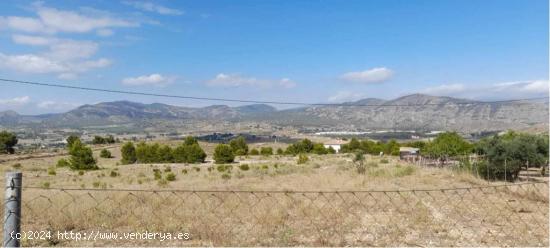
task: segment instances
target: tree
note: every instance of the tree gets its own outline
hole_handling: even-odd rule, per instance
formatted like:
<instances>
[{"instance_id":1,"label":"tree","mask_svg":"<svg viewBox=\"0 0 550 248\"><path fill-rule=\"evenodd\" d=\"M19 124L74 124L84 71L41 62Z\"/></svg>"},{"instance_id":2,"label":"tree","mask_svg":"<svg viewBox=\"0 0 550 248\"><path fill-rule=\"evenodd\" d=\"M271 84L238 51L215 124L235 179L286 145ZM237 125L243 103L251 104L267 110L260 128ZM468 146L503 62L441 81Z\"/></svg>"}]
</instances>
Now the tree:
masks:
<instances>
[{"instance_id":1,"label":"tree","mask_svg":"<svg viewBox=\"0 0 550 248\"><path fill-rule=\"evenodd\" d=\"M192 163L202 163L206 160L205 159L207 156L203 149L200 147L198 143L196 143L189 146L187 146L187 161L185 162Z\"/></svg>"},{"instance_id":2,"label":"tree","mask_svg":"<svg viewBox=\"0 0 550 248\"><path fill-rule=\"evenodd\" d=\"M438 135L432 142L428 143L426 149L426 153L432 157L440 159L443 164L449 157L468 154L473 150L473 146L462 138L460 135L455 132L446 132Z\"/></svg>"},{"instance_id":3,"label":"tree","mask_svg":"<svg viewBox=\"0 0 550 248\"><path fill-rule=\"evenodd\" d=\"M106 143L104 138L100 136L94 136L94 139L92 141L93 144L104 144Z\"/></svg>"},{"instance_id":4,"label":"tree","mask_svg":"<svg viewBox=\"0 0 550 248\"><path fill-rule=\"evenodd\" d=\"M103 158L111 158L112 156L110 152L111 151L109 151L106 149L102 149L100 152L100 157Z\"/></svg>"},{"instance_id":5,"label":"tree","mask_svg":"<svg viewBox=\"0 0 550 248\"><path fill-rule=\"evenodd\" d=\"M12 154L16 151L13 148L18 142L16 135L10 132L5 131L1 131L3 132L0 132L0 153L8 153Z\"/></svg>"},{"instance_id":6,"label":"tree","mask_svg":"<svg viewBox=\"0 0 550 248\"><path fill-rule=\"evenodd\" d=\"M136 162L137 160L136 154L136 150L134 144L131 142L127 142L122 146L121 151L122 156L121 163L124 164L132 164Z\"/></svg>"},{"instance_id":7,"label":"tree","mask_svg":"<svg viewBox=\"0 0 550 248\"><path fill-rule=\"evenodd\" d=\"M173 162L173 154L172 150L169 146L165 145L164 145L159 148L158 148L157 152L158 152L156 161L165 163L169 163Z\"/></svg>"},{"instance_id":8,"label":"tree","mask_svg":"<svg viewBox=\"0 0 550 248\"><path fill-rule=\"evenodd\" d=\"M69 153L71 155L70 160L70 168L74 170L88 170L97 169L96 161L93 157L92 149L84 145L79 139L75 140L71 146Z\"/></svg>"},{"instance_id":9,"label":"tree","mask_svg":"<svg viewBox=\"0 0 550 248\"><path fill-rule=\"evenodd\" d=\"M327 149L326 149L322 143L317 143L313 145L312 153L320 155L323 155L328 153Z\"/></svg>"},{"instance_id":10,"label":"tree","mask_svg":"<svg viewBox=\"0 0 550 248\"><path fill-rule=\"evenodd\" d=\"M104 138L105 143L109 144L113 144L117 142L116 141L114 137L112 136L114 135L109 135Z\"/></svg>"},{"instance_id":11,"label":"tree","mask_svg":"<svg viewBox=\"0 0 550 248\"><path fill-rule=\"evenodd\" d=\"M74 142L78 140L79 142L80 140L80 138L78 136L74 135L70 135L70 136L66 138L67 144L68 149L70 150L70 149L74 143Z\"/></svg>"},{"instance_id":12,"label":"tree","mask_svg":"<svg viewBox=\"0 0 550 248\"><path fill-rule=\"evenodd\" d=\"M184 144L190 146L188 145L198 144L198 140L194 137L192 136L187 136L184 140Z\"/></svg>"},{"instance_id":13,"label":"tree","mask_svg":"<svg viewBox=\"0 0 550 248\"><path fill-rule=\"evenodd\" d=\"M220 144L216 146L214 153L214 159L216 164L230 163L234 161L235 154L234 156L231 146L224 144Z\"/></svg>"},{"instance_id":14,"label":"tree","mask_svg":"<svg viewBox=\"0 0 550 248\"><path fill-rule=\"evenodd\" d=\"M260 150L260 154L266 156L274 155L273 154L273 149L270 147L261 147Z\"/></svg>"},{"instance_id":15,"label":"tree","mask_svg":"<svg viewBox=\"0 0 550 248\"><path fill-rule=\"evenodd\" d=\"M283 149L282 148L278 148L276 152L278 156L279 155L283 155L284 153Z\"/></svg>"},{"instance_id":16,"label":"tree","mask_svg":"<svg viewBox=\"0 0 550 248\"><path fill-rule=\"evenodd\" d=\"M229 144L233 151L235 155L240 156L249 154L248 153L248 149L249 149L245 139L241 136L238 136L240 137L231 140Z\"/></svg>"},{"instance_id":17,"label":"tree","mask_svg":"<svg viewBox=\"0 0 550 248\"><path fill-rule=\"evenodd\" d=\"M330 145L327 149L327 153L330 154L335 154L336 152L336 150L331 146Z\"/></svg>"}]
</instances>

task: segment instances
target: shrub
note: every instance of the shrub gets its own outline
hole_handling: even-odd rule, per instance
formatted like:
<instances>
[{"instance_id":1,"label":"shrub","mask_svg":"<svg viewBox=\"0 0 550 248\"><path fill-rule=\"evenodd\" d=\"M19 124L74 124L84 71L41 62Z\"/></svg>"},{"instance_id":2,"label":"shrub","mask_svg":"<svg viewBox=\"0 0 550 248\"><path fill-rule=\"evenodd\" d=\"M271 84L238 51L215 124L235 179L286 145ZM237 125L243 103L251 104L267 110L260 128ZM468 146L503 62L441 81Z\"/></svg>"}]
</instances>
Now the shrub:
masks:
<instances>
[{"instance_id":1,"label":"shrub","mask_svg":"<svg viewBox=\"0 0 550 248\"><path fill-rule=\"evenodd\" d=\"M101 184L99 181L96 181L92 183L92 186L95 188L99 188Z\"/></svg>"},{"instance_id":2,"label":"shrub","mask_svg":"<svg viewBox=\"0 0 550 248\"><path fill-rule=\"evenodd\" d=\"M364 159L364 154L361 152L356 152L356 153L354 157L353 162L355 163L358 175L359 174L365 174L366 171L366 167L364 163L365 157Z\"/></svg>"},{"instance_id":3,"label":"shrub","mask_svg":"<svg viewBox=\"0 0 550 248\"><path fill-rule=\"evenodd\" d=\"M47 172L48 172L49 175L56 175L56 172L55 167L49 167Z\"/></svg>"},{"instance_id":4,"label":"shrub","mask_svg":"<svg viewBox=\"0 0 550 248\"><path fill-rule=\"evenodd\" d=\"M50 189L50 182L43 182L42 184L42 188L48 189L49 187Z\"/></svg>"},{"instance_id":5,"label":"shrub","mask_svg":"<svg viewBox=\"0 0 550 248\"><path fill-rule=\"evenodd\" d=\"M196 172L200 172L201 169L198 167L193 167L193 168Z\"/></svg>"},{"instance_id":6,"label":"shrub","mask_svg":"<svg viewBox=\"0 0 550 248\"><path fill-rule=\"evenodd\" d=\"M225 180L227 180L231 179L231 175L227 173L225 173L221 175L221 178Z\"/></svg>"},{"instance_id":7,"label":"shrub","mask_svg":"<svg viewBox=\"0 0 550 248\"><path fill-rule=\"evenodd\" d=\"M11 167L15 169L17 169L21 168L21 164L20 163L16 163L11 166Z\"/></svg>"},{"instance_id":8,"label":"shrub","mask_svg":"<svg viewBox=\"0 0 550 248\"><path fill-rule=\"evenodd\" d=\"M82 176L82 174L83 176L85 172L82 170L81 169L78 173L78 175Z\"/></svg>"},{"instance_id":9,"label":"shrub","mask_svg":"<svg viewBox=\"0 0 550 248\"><path fill-rule=\"evenodd\" d=\"M66 138L67 143L67 147L70 151L70 149L74 143L74 142L78 140L79 142L80 140L80 138L78 136L74 135L70 135L70 136Z\"/></svg>"},{"instance_id":10,"label":"shrub","mask_svg":"<svg viewBox=\"0 0 550 248\"><path fill-rule=\"evenodd\" d=\"M250 155L259 155L259 151L255 148L254 148L250 151Z\"/></svg>"},{"instance_id":11,"label":"shrub","mask_svg":"<svg viewBox=\"0 0 550 248\"><path fill-rule=\"evenodd\" d=\"M323 144L319 143L313 145L312 153L320 155L328 154L328 152L326 148L325 148Z\"/></svg>"},{"instance_id":12,"label":"shrub","mask_svg":"<svg viewBox=\"0 0 550 248\"><path fill-rule=\"evenodd\" d=\"M388 159L382 159L381 158L380 163L385 164L389 163Z\"/></svg>"},{"instance_id":13,"label":"shrub","mask_svg":"<svg viewBox=\"0 0 550 248\"><path fill-rule=\"evenodd\" d=\"M214 157L215 163L221 164L226 163L230 163L234 161L235 154L234 156L232 149L229 145L221 144L220 144L216 146L214 153Z\"/></svg>"},{"instance_id":14,"label":"shrub","mask_svg":"<svg viewBox=\"0 0 550 248\"><path fill-rule=\"evenodd\" d=\"M278 156L279 155L283 155L284 153L283 149L282 148L278 148L276 152Z\"/></svg>"},{"instance_id":15,"label":"shrub","mask_svg":"<svg viewBox=\"0 0 550 248\"><path fill-rule=\"evenodd\" d=\"M270 147L261 147L260 150L260 154L264 156L268 156L273 155L273 149Z\"/></svg>"},{"instance_id":16,"label":"shrub","mask_svg":"<svg viewBox=\"0 0 550 248\"><path fill-rule=\"evenodd\" d=\"M168 183L168 181L164 179L161 179L157 181L158 185L161 186L166 186Z\"/></svg>"},{"instance_id":17,"label":"shrub","mask_svg":"<svg viewBox=\"0 0 550 248\"><path fill-rule=\"evenodd\" d=\"M297 164L304 164L309 161L309 159L307 155L302 153L303 154L300 154L298 155Z\"/></svg>"},{"instance_id":18,"label":"shrub","mask_svg":"<svg viewBox=\"0 0 550 248\"><path fill-rule=\"evenodd\" d=\"M226 166L224 165L218 165L216 168L218 172L224 172L226 170Z\"/></svg>"},{"instance_id":19,"label":"shrub","mask_svg":"<svg viewBox=\"0 0 550 248\"><path fill-rule=\"evenodd\" d=\"M110 177L116 177L120 175L117 171L112 170L110 173Z\"/></svg>"},{"instance_id":20,"label":"shrub","mask_svg":"<svg viewBox=\"0 0 550 248\"><path fill-rule=\"evenodd\" d=\"M80 140L76 140L72 145L70 149L69 154L71 155L70 160L70 168L74 170L88 170L97 169L96 161L93 157L93 154L91 149L80 142Z\"/></svg>"},{"instance_id":21,"label":"shrub","mask_svg":"<svg viewBox=\"0 0 550 248\"><path fill-rule=\"evenodd\" d=\"M171 172L171 167L170 166L166 166L165 168L164 166L164 172Z\"/></svg>"},{"instance_id":22,"label":"shrub","mask_svg":"<svg viewBox=\"0 0 550 248\"><path fill-rule=\"evenodd\" d=\"M409 165L407 166L402 166L396 167L395 171L394 176L399 177L411 175L415 172L415 167Z\"/></svg>"},{"instance_id":23,"label":"shrub","mask_svg":"<svg viewBox=\"0 0 550 248\"><path fill-rule=\"evenodd\" d=\"M122 156L121 163L124 164L132 164L136 162L137 161L136 150L134 144L131 142L127 142L122 146L121 151Z\"/></svg>"},{"instance_id":24,"label":"shrub","mask_svg":"<svg viewBox=\"0 0 550 248\"><path fill-rule=\"evenodd\" d=\"M203 149L200 147L198 143L187 146L187 163L202 163L206 160L205 159L207 156Z\"/></svg>"},{"instance_id":25,"label":"shrub","mask_svg":"<svg viewBox=\"0 0 550 248\"><path fill-rule=\"evenodd\" d=\"M6 131L2 131L1 133L0 131L0 153L8 153L12 154L16 151L12 148L18 143L18 140L15 134Z\"/></svg>"},{"instance_id":26,"label":"shrub","mask_svg":"<svg viewBox=\"0 0 550 248\"><path fill-rule=\"evenodd\" d=\"M182 169L182 173L185 174L189 173L188 172L187 169Z\"/></svg>"},{"instance_id":27,"label":"shrub","mask_svg":"<svg viewBox=\"0 0 550 248\"><path fill-rule=\"evenodd\" d=\"M56 166L59 167L66 167L70 166L70 163L66 160L68 159L62 158L58 160Z\"/></svg>"},{"instance_id":28,"label":"shrub","mask_svg":"<svg viewBox=\"0 0 550 248\"><path fill-rule=\"evenodd\" d=\"M154 175L154 179L157 180L162 178L162 176L160 170L156 169L153 170Z\"/></svg>"},{"instance_id":29,"label":"shrub","mask_svg":"<svg viewBox=\"0 0 550 248\"><path fill-rule=\"evenodd\" d=\"M102 149L100 152L100 157L103 158L110 158L112 157L111 152L106 149Z\"/></svg>"},{"instance_id":30,"label":"shrub","mask_svg":"<svg viewBox=\"0 0 550 248\"><path fill-rule=\"evenodd\" d=\"M176 179L176 175L173 173L171 172L167 174L165 178L166 178L167 181L175 181Z\"/></svg>"},{"instance_id":31,"label":"shrub","mask_svg":"<svg viewBox=\"0 0 550 248\"><path fill-rule=\"evenodd\" d=\"M239 137L231 140L229 144L230 147L232 148L234 155L238 156L247 155L248 153L248 146L244 138L245 137L240 136Z\"/></svg>"},{"instance_id":32,"label":"shrub","mask_svg":"<svg viewBox=\"0 0 550 248\"><path fill-rule=\"evenodd\" d=\"M240 170L244 171L248 171L249 169L249 165L247 164L243 164L239 166Z\"/></svg>"},{"instance_id":33,"label":"shrub","mask_svg":"<svg viewBox=\"0 0 550 248\"><path fill-rule=\"evenodd\" d=\"M196 138L192 136L187 136L184 140L184 145L191 146L189 145L197 144L198 146L198 142Z\"/></svg>"}]
</instances>

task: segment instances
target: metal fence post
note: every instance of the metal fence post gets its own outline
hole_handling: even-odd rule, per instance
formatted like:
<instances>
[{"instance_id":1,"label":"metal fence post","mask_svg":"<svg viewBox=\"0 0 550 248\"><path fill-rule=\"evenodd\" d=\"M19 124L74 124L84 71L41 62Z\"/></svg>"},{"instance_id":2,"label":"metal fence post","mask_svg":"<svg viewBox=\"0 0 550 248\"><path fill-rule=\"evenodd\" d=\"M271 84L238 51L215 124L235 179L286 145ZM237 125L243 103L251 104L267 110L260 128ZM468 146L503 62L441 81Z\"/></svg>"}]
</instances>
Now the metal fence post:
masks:
<instances>
[{"instance_id":1,"label":"metal fence post","mask_svg":"<svg viewBox=\"0 0 550 248\"><path fill-rule=\"evenodd\" d=\"M4 228L3 247L20 247L20 239L15 238L15 234L20 233L21 207L21 202L22 172L7 172L6 175L5 199Z\"/></svg>"}]
</instances>

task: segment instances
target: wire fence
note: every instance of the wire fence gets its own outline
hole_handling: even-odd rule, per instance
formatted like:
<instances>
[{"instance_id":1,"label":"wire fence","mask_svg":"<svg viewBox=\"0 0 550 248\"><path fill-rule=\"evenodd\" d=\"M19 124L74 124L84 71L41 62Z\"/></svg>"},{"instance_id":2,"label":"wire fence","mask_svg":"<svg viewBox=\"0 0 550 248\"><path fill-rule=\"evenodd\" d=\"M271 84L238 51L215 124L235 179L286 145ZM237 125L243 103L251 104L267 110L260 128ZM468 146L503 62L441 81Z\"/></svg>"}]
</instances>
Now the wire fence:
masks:
<instances>
[{"instance_id":1,"label":"wire fence","mask_svg":"<svg viewBox=\"0 0 550 248\"><path fill-rule=\"evenodd\" d=\"M184 246L195 245L238 246L481 246L549 246L548 182L537 182L464 188L390 191L229 191L189 190L85 189L23 187L21 231L45 231L53 233L49 239L27 238L22 240L23 245L61 245L65 246L82 245ZM113 238L104 233L141 232L185 233L189 235L186 239L174 240ZM86 238L78 240L60 237L59 233L68 231L83 233Z\"/></svg>"}]
</instances>

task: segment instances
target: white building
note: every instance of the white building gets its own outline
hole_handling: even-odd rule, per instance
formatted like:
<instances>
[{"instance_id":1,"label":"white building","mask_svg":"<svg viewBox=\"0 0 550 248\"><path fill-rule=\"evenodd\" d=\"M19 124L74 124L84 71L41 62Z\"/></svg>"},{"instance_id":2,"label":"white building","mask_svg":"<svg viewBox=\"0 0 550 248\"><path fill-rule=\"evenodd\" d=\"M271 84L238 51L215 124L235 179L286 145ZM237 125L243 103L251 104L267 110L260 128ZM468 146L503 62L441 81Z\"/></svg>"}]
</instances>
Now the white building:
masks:
<instances>
[{"instance_id":1,"label":"white building","mask_svg":"<svg viewBox=\"0 0 550 248\"><path fill-rule=\"evenodd\" d=\"M341 145L339 144L324 144L324 147L328 149L330 147L332 147L336 152L337 154L341 148Z\"/></svg>"}]
</instances>

